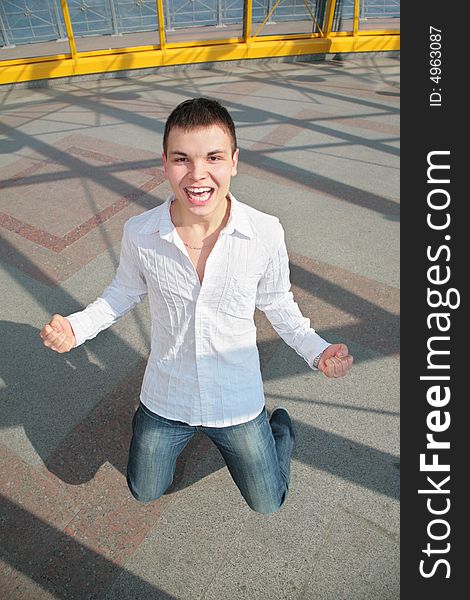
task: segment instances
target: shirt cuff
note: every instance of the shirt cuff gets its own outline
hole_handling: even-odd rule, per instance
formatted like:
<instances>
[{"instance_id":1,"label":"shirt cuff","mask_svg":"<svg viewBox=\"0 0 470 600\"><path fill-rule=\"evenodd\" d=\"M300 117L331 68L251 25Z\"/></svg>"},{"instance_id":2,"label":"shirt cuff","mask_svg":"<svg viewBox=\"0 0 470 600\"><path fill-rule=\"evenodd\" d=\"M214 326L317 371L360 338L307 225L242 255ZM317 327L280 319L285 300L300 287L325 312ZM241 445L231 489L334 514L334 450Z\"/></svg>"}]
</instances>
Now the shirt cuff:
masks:
<instances>
[{"instance_id":1,"label":"shirt cuff","mask_svg":"<svg viewBox=\"0 0 470 600\"><path fill-rule=\"evenodd\" d=\"M306 332L306 334L299 347L299 352L313 371L318 369L312 365L315 358L332 344L325 340L312 329L311 329Z\"/></svg>"},{"instance_id":2,"label":"shirt cuff","mask_svg":"<svg viewBox=\"0 0 470 600\"><path fill-rule=\"evenodd\" d=\"M113 324L116 319L115 315L107 301L99 297L96 301L89 305L84 310L71 314L66 317L69 321L72 327L76 341L76 347L82 344L86 341L94 338L99 332Z\"/></svg>"}]
</instances>

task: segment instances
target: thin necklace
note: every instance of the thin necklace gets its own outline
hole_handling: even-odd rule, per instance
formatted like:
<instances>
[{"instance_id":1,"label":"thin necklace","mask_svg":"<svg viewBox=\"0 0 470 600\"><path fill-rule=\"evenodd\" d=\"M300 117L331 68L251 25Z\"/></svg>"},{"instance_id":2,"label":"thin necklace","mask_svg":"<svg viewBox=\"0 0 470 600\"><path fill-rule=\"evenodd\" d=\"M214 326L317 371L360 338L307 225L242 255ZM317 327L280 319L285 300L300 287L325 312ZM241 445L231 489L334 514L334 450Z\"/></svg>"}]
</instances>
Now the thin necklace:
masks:
<instances>
[{"instance_id":1,"label":"thin necklace","mask_svg":"<svg viewBox=\"0 0 470 600\"><path fill-rule=\"evenodd\" d=\"M205 246L204 245L200 247L195 247L188 244L183 241L184 245L189 248L195 250L202 250L203 248L208 247L214 243L212 242L210 243Z\"/></svg>"},{"instance_id":2,"label":"thin necklace","mask_svg":"<svg viewBox=\"0 0 470 600\"><path fill-rule=\"evenodd\" d=\"M196 250L201 250L205 247L203 246L199 247L195 247L188 244L184 242L183 242L185 246L191 249Z\"/></svg>"}]
</instances>

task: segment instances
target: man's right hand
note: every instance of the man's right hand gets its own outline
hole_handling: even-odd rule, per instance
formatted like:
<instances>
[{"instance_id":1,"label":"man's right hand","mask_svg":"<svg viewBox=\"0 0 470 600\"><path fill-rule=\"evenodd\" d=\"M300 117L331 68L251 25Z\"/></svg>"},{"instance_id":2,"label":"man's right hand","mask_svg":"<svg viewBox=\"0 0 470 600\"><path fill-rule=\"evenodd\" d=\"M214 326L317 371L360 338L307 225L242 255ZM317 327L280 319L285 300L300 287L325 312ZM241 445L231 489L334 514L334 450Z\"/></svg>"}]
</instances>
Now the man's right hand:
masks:
<instances>
[{"instance_id":1,"label":"man's right hand","mask_svg":"<svg viewBox=\"0 0 470 600\"><path fill-rule=\"evenodd\" d=\"M59 353L65 353L72 349L76 344L76 339L70 323L66 318L58 314L52 316L50 323L45 325L41 331L40 336L45 346Z\"/></svg>"}]
</instances>

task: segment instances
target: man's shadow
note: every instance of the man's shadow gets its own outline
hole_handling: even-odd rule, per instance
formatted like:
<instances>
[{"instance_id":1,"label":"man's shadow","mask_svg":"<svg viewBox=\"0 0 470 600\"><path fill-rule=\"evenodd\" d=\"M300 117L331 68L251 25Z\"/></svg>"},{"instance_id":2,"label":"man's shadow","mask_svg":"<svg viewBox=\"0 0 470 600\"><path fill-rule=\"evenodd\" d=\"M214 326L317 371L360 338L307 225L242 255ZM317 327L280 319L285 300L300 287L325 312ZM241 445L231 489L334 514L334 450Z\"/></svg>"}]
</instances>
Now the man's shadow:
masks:
<instances>
[{"instance_id":1,"label":"man's shadow","mask_svg":"<svg viewBox=\"0 0 470 600\"><path fill-rule=\"evenodd\" d=\"M3 356L0 366L0 376L4 382L4 387L0 389L1 410L0 427L13 429L23 427L27 438L50 472L66 483L73 485L82 485L93 479L102 465L110 462L124 477L126 470L132 418L139 403L139 393L146 362L111 332L101 334L101 342L91 341L87 345L104 358L102 348L121 343L129 359L133 358L137 365L119 384L96 405L89 399L88 384L91 379L111 377L112 365L102 368L92 360L83 345L67 354L58 354L44 348L38 334L39 330L29 325L0 320L0 336ZM395 457L356 442L354 454L361 457L359 463L351 454L351 445L345 438L319 430L299 421L294 421L298 442L293 458L395 498L399 495ZM178 460L174 482L168 494L187 487L224 467L225 463L213 443L204 435L197 433L188 444ZM319 434L322 440L321 447L330 446L333 452L326 454L319 448L312 452L311 443L304 445L300 441L318 439ZM269 358L276 344L265 341L260 344L260 354ZM286 375L297 373L300 363L296 361L291 365L285 365Z\"/></svg>"},{"instance_id":2,"label":"man's shadow","mask_svg":"<svg viewBox=\"0 0 470 600\"><path fill-rule=\"evenodd\" d=\"M82 485L93 479L102 464L109 463L125 476L133 415L139 403L140 387L146 360L137 358L137 367L131 371L131 376L118 384L114 390L95 406L87 393L88 381L109 377L105 369L94 363L85 347L81 346L66 354L58 354L45 348L39 336L39 330L27 324L0 321L0 338L2 342L2 359L0 365L0 377L5 384L0 390L1 411L0 427L11 429L6 435L7 443L9 435L17 438L15 429L22 427L28 439L48 470L64 482L73 485ZM223 467L224 463L215 447L204 435L196 434L179 458L174 482L169 493L185 487Z\"/></svg>"}]
</instances>

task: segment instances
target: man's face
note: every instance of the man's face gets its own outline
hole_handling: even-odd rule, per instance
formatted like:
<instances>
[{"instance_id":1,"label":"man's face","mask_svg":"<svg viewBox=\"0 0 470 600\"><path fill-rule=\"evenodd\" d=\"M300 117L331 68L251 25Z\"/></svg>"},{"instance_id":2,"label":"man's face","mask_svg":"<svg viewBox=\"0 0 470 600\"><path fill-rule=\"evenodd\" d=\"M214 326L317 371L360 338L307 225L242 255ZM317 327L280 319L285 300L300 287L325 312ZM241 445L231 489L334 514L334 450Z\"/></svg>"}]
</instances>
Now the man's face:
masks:
<instances>
[{"instance_id":1,"label":"man's face","mask_svg":"<svg viewBox=\"0 0 470 600\"><path fill-rule=\"evenodd\" d=\"M229 189L231 177L235 175L238 161L238 148L232 157L231 138L220 126L216 125L210 127L193 130L187 132L180 128L175 127L170 131L167 141L167 155L162 155L166 175L170 183L176 199L183 214L201 217L208 217L219 210L225 210L227 193Z\"/></svg>"}]
</instances>

